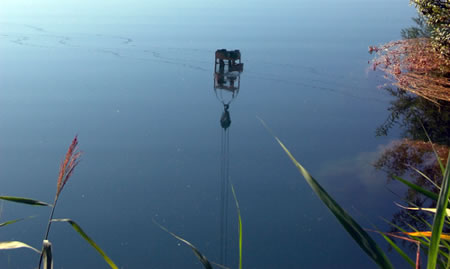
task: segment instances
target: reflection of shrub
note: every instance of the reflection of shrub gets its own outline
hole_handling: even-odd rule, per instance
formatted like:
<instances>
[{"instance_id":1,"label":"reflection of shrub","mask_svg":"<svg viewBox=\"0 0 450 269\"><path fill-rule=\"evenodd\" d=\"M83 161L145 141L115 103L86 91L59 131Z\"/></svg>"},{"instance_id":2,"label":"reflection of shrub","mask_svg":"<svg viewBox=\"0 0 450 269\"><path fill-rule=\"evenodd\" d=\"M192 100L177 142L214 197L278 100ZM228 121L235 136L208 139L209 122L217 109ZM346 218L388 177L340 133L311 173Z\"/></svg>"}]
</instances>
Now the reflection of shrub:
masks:
<instances>
[{"instance_id":1,"label":"reflection of shrub","mask_svg":"<svg viewBox=\"0 0 450 269\"><path fill-rule=\"evenodd\" d=\"M373 62L373 69L379 69L385 72L388 79L393 80L395 85L402 89L412 92L429 100L437 103L437 100L441 100L450 101L450 59L436 51L433 47L429 38L416 38L390 42L379 47L369 47L369 53L375 52L376 56Z\"/></svg>"},{"instance_id":2,"label":"reflection of shrub","mask_svg":"<svg viewBox=\"0 0 450 269\"><path fill-rule=\"evenodd\" d=\"M423 126L428 131L428 135L433 142L442 145L446 145L450 146L450 140L447 138L450 133L450 102L440 101L438 105L423 98L400 89L388 87L384 89L394 98L390 103L388 110L390 113L385 122L376 129L376 136L382 136L387 135L392 127L397 126L403 130L401 136L413 140L427 141L428 139L423 130Z\"/></svg>"},{"instance_id":3,"label":"reflection of shrub","mask_svg":"<svg viewBox=\"0 0 450 269\"><path fill-rule=\"evenodd\" d=\"M436 157L431 144L427 142L407 139L403 139L394 142L385 150L375 164L376 168L384 170L390 175L404 176L405 175L419 179L424 181L422 185L429 182L424 179L421 175L417 173L414 169L421 171L439 185L441 184L442 174L440 170L439 165L436 161ZM444 164L449 151L449 147L435 144L433 146L440 158Z\"/></svg>"},{"instance_id":4,"label":"reflection of shrub","mask_svg":"<svg viewBox=\"0 0 450 269\"><path fill-rule=\"evenodd\" d=\"M439 192L438 186L442 185L442 173L433 151L433 147L443 163L445 163L449 150L447 146L438 145L416 140L404 139L392 142L384 151L374 165L378 169L386 171L390 182L393 176L397 176L410 179L415 184L435 193ZM400 212L396 213L392 221L395 224L408 230L407 223L412 225L418 229L422 230L427 228L425 224L417 221L413 218L419 216L430 221L430 215L422 212L411 212L401 209ZM412 189L408 189L405 194L404 199L411 202L416 205L422 207L435 207L437 203ZM422 176L418 171L426 175L429 180ZM399 231L395 227L392 231Z\"/></svg>"}]
</instances>

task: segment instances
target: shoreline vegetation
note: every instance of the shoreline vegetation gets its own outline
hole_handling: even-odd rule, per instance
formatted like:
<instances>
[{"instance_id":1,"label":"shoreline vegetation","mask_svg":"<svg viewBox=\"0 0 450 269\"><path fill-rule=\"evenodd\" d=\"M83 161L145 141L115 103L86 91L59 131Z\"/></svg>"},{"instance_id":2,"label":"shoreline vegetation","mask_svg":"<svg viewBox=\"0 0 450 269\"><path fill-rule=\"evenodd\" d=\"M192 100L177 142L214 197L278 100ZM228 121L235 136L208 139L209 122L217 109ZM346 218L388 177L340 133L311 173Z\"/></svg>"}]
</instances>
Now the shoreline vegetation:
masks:
<instances>
[{"instance_id":1,"label":"shoreline vegetation","mask_svg":"<svg viewBox=\"0 0 450 269\"><path fill-rule=\"evenodd\" d=\"M441 101L450 102L450 2L438 0L411 0L410 2L415 6L419 14L417 18L412 18L416 25L412 27L402 30L402 40L392 41L386 44L379 46L369 46L369 53L376 53L372 63L373 70L379 69L385 73L385 78L392 81L394 85L401 89L415 94L435 103L438 107Z\"/></svg>"},{"instance_id":2,"label":"shoreline vegetation","mask_svg":"<svg viewBox=\"0 0 450 269\"><path fill-rule=\"evenodd\" d=\"M450 96L449 92L450 86L450 58L440 53L433 47L431 38L422 37L420 38L415 38L393 41L378 47L374 46L369 46L369 53L375 52L376 56L372 66L373 70L379 69L386 74L385 78L393 81L393 85L422 97L439 105L439 101L443 101L450 102Z\"/></svg>"},{"instance_id":3,"label":"shoreline vegetation","mask_svg":"<svg viewBox=\"0 0 450 269\"><path fill-rule=\"evenodd\" d=\"M442 233L450 230L448 202L450 158L449 147L449 122L448 113L450 106L450 5L449 1L429 0L410 0L417 9L419 16L413 20L417 25L402 30L402 40L393 41L380 46L369 46L369 53L376 53L372 63L373 70L381 70L397 89L385 85L386 90L396 98L389 109L392 113L384 124L377 129L377 135L385 135L393 125L400 124L407 128L404 134L404 138L393 143L386 149L374 165L378 169L385 170L390 178L401 182L409 187L405 199L408 206L397 205L401 208L390 223L392 227L390 232L384 234L385 240L414 268L421 268L420 255L422 250L427 256L427 268L450 268L450 258L449 235ZM416 262L412 261L404 251L386 236L399 239L410 243L410 249L416 247ZM402 175L407 176L410 180L402 179Z\"/></svg>"}]
</instances>

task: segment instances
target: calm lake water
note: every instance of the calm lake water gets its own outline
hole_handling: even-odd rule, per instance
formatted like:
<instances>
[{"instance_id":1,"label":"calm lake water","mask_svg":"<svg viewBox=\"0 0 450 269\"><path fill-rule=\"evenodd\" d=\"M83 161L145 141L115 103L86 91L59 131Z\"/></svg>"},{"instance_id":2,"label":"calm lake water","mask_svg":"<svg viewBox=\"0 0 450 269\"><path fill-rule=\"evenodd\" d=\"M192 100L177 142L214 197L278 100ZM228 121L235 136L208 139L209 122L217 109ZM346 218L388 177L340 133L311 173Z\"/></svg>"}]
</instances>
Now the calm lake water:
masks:
<instances>
[{"instance_id":1,"label":"calm lake water","mask_svg":"<svg viewBox=\"0 0 450 269\"><path fill-rule=\"evenodd\" d=\"M59 2L47 0L42 3L28 4L24 1L2 1L0 7L0 194L29 197L49 202L53 201L59 165L74 135L79 136L82 161L62 193L55 214L55 218L73 218L98 243L120 268L202 268L191 250L155 225L153 219L194 244L211 260L234 268L238 267L238 223L234 202L229 190L227 210L223 210L223 177L228 174L240 203L243 225L243 268L377 268L350 237L314 193L258 118L263 119L296 157L340 204L366 228L376 227L386 231L390 228L380 217L390 219L397 209L392 202L401 200L390 191L403 192L401 186L386 184L386 176L371 165L390 142L399 138L402 130L394 126L388 136L376 137L375 130L388 118L391 96L377 86L385 83L382 75L369 70L367 47L399 39L401 29L411 26L415 11L406 0L356 1L220 1L166 2L112 1L81 4L77 1ZM102 258L65 223L54 223L49 238L53 245L55 268L109 268ZM224 109L221 90L214 91L214 52L220 48L240 50L245 69L240 75L240 90L230 105L231 126L224 131L219 122ZM0 229L0 241L19 240L40 248L50 210L3 202L0 222L27 216L35 217ZM39 256L29 250L0 251L0 268L36 268ZM397 267L408 266L396 253L388 252ZM387 250L386 243L374 233L374 237Z\"/></svg>"}]
</instances>

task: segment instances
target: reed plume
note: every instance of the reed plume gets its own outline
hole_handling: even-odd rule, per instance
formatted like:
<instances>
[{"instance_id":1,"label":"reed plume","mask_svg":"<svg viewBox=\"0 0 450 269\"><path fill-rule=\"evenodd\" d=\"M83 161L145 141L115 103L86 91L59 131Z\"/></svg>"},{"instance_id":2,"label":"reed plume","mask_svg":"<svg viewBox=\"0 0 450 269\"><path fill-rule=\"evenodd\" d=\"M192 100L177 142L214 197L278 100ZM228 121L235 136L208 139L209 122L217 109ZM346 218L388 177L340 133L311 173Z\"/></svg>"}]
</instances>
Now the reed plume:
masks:
<instances>
[{"instance_id":1,"label":"reed plume","mask_svg":"<svg viewBox=\"0 0 450 269\"><path fill-rule=\"evenodd\" d=\"M69 147L64 159L61 164L58 177L57 184L56 192L52 209L47 226L47 227L43 243L48 239L48 236L50 229L54 213L59 196L68 180L72 175L76 166L78 165L80 158L82 152L77 152L78 139L76 135ZM42 250L40 257L38 269L42 268L41 267L43 255L42 256L43 251Z\"/></svg>"},{"instance_id":2,"label":"reed plume","mask_svg":"<svg viewBox=\"0 0 450 269\"><path fill-rule=\"evenodd\" d=\"M75 136L65 156L65 158L61 164L57 183L56 198L57 199L63 188L73 173L74 169L78 165L81 154L81 152L75 152L77 149L78 141L77 136Z\"/></svg>"}]
</instances>

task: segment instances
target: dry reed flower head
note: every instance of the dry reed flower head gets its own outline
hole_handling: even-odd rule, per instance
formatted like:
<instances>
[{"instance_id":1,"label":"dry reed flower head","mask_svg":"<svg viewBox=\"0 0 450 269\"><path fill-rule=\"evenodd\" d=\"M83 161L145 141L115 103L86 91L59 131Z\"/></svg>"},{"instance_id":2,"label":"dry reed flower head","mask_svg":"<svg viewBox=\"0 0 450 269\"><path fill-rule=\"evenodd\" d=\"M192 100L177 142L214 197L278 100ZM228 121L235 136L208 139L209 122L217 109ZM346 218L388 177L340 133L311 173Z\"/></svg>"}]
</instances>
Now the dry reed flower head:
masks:
<instances>
[{"instance_id":1,"label":"dry reed flower head","mask_svg":"<svg viewBox=\"0 0 450 269\"><path fill-rule=\"evenodd\" d=\"M58 178L57 185L56 197L58 197L62 190L65 185L73 173L73 172L75 168L78 164L80 159L81 153L82 152L76 152L77 150L78 140L77 136L75 136L70 146L69 147L64 159L61 164Z\"/></svg>"}]
</instances>

